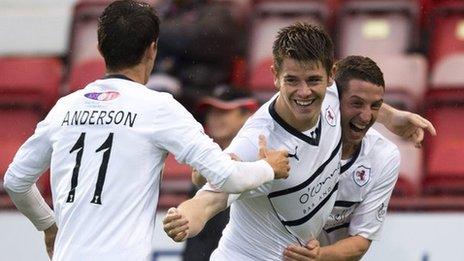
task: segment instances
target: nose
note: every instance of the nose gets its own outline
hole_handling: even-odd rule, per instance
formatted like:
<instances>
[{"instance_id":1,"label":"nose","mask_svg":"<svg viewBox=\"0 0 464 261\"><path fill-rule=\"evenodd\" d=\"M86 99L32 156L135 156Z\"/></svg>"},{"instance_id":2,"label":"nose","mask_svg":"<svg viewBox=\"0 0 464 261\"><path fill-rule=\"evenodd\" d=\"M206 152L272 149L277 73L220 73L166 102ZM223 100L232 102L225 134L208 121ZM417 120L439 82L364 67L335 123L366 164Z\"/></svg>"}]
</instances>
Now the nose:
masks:
<instances>
[{"instance_id":1,"label":"nose","mask_svg":"<svg viewBox=\"0 0 464 261\"><path fill-rule=\"evenodd\" d=\"M298 92L298 96L301 98L307 98L312 94L312 90L311 89L308 85L307 83L303 83L301 88L299 88Z\"/></svg>"},{"instance_id":2,"label":"nose","mask_svg":"<svg viewBox=\"0 0 464 261\"><path fill-rule=\"evenodd\" d=\"M362 122L367 124L368 123L372 120L373 117L372 112L370 109L366 108L364 109L363 109L359 115L360 119Z\"/></svg>"}]
</instances>

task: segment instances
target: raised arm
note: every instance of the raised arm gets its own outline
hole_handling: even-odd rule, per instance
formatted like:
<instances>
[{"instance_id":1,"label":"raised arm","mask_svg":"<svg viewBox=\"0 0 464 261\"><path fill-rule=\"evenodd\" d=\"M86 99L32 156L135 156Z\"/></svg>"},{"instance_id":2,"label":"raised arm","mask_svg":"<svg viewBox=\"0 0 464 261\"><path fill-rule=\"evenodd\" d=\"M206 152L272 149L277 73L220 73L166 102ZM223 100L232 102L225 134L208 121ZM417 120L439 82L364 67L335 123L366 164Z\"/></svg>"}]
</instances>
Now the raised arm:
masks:
<instances>
[{"instance_id":1,"label":"raised arm","mask_svg":"<svg viewBox=\"0 0 464 261\"><path fill-rule=\"evenodd\" d=\"M436 135L436 131L432 123L426 119L417 114L411 112L399 110L394 108L389 105L384 103L381 108L378 116L377 121L381 123L388 129L393 133L404 138L405 139L414 143L417 148L421 148L421 143L424 137L424 130L429 131L431 135Z\"/></svg>"},{"instance_id":2,"label":"raised arm","mask_svg":"<svg viewBox=\"0 0 464 261\"><path fill-rule=\"evenodd\" d=\"M168 236L172 238L174 241L179 242L186 240L188 238L196 236L203 228L208 220L209 220L217 214L227 208L227 201L229 195L225 193L201 190L193 198L183 202L176 208L169 209L166 216L163 220L164 230Z\"/></svg>"}]
</instances>

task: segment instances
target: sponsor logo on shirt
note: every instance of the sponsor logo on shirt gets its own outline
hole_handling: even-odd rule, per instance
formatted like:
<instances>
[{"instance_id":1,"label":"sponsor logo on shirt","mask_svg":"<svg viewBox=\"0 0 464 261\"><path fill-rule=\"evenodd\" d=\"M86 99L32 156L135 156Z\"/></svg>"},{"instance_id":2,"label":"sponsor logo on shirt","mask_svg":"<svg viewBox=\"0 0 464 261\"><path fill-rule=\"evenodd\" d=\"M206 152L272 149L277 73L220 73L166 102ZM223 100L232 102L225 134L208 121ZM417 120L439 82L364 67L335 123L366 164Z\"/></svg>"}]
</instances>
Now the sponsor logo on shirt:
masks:
<instances>
[{"instance_id":1,"label":"sponsor logo on shirt","mask_svg":"<svg viewBox=\"0 0 464 261\"><path fill-rule=\"evenodd\" d=\"M93 100L102 101L106 101L113 100L119 97L121 95L117 92L113 91L108 91L106 92L96 92L88 93L84 94L85 97Z\"/></svg>"},{"instance_id":2,"label":"sponsor logo on shirt","mask_svg":"<svg viewBox=\"0 0 464 261\"><path fill-rule=\"evenodd\" d=\"M360 165L353 173L353 179L356 184L361 187L367 184L370 180L370 168L368 168L364 166Z\"/></svg>"},{"instance_id":3,"label":"sponsor logo on shirt","mask_svg":"<svg viewBox=\"0 0 464 261\"><path fill-rule=\"evenodd\" d=\"M325 118L328 124L333 127L336 125L336 115L331 107L332 106L328 106L325 110Z\"/></svg>"}]
</instances>

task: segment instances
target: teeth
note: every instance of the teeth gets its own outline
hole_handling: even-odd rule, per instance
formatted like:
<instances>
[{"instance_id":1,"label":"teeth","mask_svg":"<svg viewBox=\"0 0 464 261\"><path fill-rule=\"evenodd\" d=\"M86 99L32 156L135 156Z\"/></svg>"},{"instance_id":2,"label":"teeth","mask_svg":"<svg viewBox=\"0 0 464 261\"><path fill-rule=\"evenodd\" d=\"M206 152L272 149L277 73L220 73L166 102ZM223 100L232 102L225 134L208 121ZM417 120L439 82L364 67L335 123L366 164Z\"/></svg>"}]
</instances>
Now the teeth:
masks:
<instances>
[{"instance_id":1,"label":"teeth","mask_svg":"<svg viewBox=\"0 0 464 261\"><path fill-rule=\"evenodd\" d=\"M311 105L314 101L314 99L307 101L295 100L296 103L301 106L307 106Z\"/></svg>"},{"instance_id":2,"label":"teeth","mask_svg":"<svg viewBox=\"0 0 464 261\"><path fill-rule=\"evenodd\" d=\"M368 126L360 125L353 123L353 125L357 128L362 130L366 128Z\"/></svg>"}]
</instances>

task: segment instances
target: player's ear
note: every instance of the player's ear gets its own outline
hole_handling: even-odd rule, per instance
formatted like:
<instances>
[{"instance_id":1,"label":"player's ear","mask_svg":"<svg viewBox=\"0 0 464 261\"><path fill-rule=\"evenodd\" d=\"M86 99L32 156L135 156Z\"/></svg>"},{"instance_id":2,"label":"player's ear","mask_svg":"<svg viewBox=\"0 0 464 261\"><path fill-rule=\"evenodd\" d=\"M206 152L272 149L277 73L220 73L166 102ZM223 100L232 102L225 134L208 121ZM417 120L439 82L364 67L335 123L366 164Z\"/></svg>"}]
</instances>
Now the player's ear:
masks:
<instances>
[{"instance_id":1,"label":"player's ear","mask_svg":"<svg viewBox=\"0 0 464 261\"><path fill-rule=\"evenodd\" d=\"M333 75L334 77L336 68L334 65L330 71L329 70L328 79L328 86L331 86L334 82Z\"/></svg>"},{"instance_id":2,"label":"player's ear","mask_svg":"<svg viewBox=\"0 0 464 261\"><path fill-rule=\"evenodd\" d=\"M149 58L154 59L156 58L157 52L157 44L156 42L152 42L149 47L147 51L148 53Z\"/></svg>"},{"instance_id":3,"label":"player's ear","mask_svg":"<svg viewBox=\"0 0 464 261\"><path fill-rule=\"evenodd\" d=\"M281 89L279 88L280 86L278 80L279 80L278 75L278 73L274 65L271 65L270 69L273 75L273 79L274 85L277 89Z\"/></svg>"}]
</instances>

